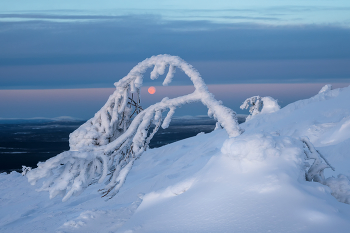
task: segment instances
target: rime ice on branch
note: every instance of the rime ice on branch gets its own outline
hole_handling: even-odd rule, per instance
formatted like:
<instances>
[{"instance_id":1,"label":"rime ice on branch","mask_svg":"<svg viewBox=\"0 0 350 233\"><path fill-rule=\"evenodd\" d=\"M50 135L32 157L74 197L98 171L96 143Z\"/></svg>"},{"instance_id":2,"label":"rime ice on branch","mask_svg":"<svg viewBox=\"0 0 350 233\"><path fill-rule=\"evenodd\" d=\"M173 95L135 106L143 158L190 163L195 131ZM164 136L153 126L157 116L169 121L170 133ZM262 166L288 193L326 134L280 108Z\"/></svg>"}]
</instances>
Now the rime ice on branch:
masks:
<instances>
[{"instance_id":1,"label":"rime ice on branch","mask_svg":"<svg viewBox=\"0 0 350 233\"><path fill-rule=\"evenodd\" d=\"M51 199L59 194L63 195L63 202L73 195L79 195L87 186L97 182L101 183L108 178L106 187L101 190L104 196L111 198L116 195L123 184L134 162L147 148L150 141L159 128L167 128L176 109L182 105L194 102L202 102L208 109L208 115L216 119L221 126L225 129L230 137L239 136L242 132L238 124L235 112L221 104L208 90L198 71L179 57L167 55L158 55L147 59L137 65L123 78L115 83L116 90L109 98L106 104L96 113L94 117L86 122L70 135L70 150L62 153L44 162L38 164L38 168L34 169L27 174L28 179L31 184L35 184L37 180L45 178L40 191L49 191ZM151 79L157 79L159 75L163 75L168 67L168 72L162 85L167 85L172 81L176 68L182 70L191 80L195 88L193 93L172 99L166 98L144 110L140 106L140 89L142 85L143 75L147 69L153 67L151 74ZM148 134L151 124L155 124L154 130ZM164 121L162 117L162 113L168 111Z\"/></svg>"},{"instance_id":2,"label":"rime ice on branch","mask_svg":"<svg viewBox=\"0 0 350 233\"><path fill-rule=\"evenodd\" d=\"M324 169L331 168L334 172L335 169L328 161L313 145L307 137L303 137L299 139L303 142L304 150L307 160L313 160L313 163L310 165L307 161L306 164L307 166L305 172L305 180L310 181L318 182L329 187L333 196L339 201L345 203L350 204L350 180L346 175L340 174L336 177L331 177L325 178L324 173ZM322 89L326 91L330 90L327 86ZM319 94L325 91L320 91Z\"/></svg>"},{"instance_id":3,"label":"rime ice on branch","mask_svg":"<svg viewBox=\"0 0 350 233\"><path fill-rule=\"evenodd\" d=\"M279 110L281 108L280 107L275 99L271 97L267 96L268 97L252 96L254 97L247 98L240 107L242 109L247 109L249 108L250 115L246 118L246 122L247 121L251 119L256 115L260 113L271 113Z\"/></svg>"},{"instance_id":4,"label":"rime ice on branch","mask_svg":"<svg viewBox=\"0 0 350 233\"><path fill-rule=\"evenodd\" d=\"M324 156L317 150L315 148L312 143L311 143L307 137L302 137L300 140L303 142L304 146L304 152L306 156L306 159L310 160L308 159L314 160L312 165L310 167L306 172L306 176L305 177L307 181L313 181L318 182L322 184L326 184L326 181L324 175L324 169L326 168L330 168L334 171L335 171L334 167L330 165L330 164Z\"/></svg>"}]
</instances>

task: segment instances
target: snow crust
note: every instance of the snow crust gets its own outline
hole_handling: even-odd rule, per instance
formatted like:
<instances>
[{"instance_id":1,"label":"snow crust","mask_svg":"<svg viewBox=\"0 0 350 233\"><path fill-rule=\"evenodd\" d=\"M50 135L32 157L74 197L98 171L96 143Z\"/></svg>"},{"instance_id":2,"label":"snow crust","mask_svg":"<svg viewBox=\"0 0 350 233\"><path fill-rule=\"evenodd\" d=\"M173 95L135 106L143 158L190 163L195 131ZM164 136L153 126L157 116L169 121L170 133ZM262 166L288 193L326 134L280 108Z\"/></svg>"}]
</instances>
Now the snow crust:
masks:
<instances>
[{"instance_id":1,"label":"snow crust","mask_svg":"<svg viewBox=\"0 0 350 233\"><path fill-rule=\"evenodd\" d=\"M219 129L207 134L202 134L158 148L145 151L142 157L136 160L118 194L112 199L106 202L96 190L106 185L102 184L91 185L79 196L73 197L64 202L57 197L50 200L46 193L35 191L21 174L14 172L8 175L0 173L0 232L7 232L182 232L332 232L347 233L350 228L350 208L349 201L350 153L350 87L332 90L328 88L311 98L293 103L277 111L256 115L248 121L240 125L246 132L236 137L229 137L225 130ZM308 150L318 150L335 169L325 168L324 173L326 185L316 182L307 182L305 173L315 161L305 154L305 144L302 140L306 138L316 147Z\"/></svg>"}]
</instances>

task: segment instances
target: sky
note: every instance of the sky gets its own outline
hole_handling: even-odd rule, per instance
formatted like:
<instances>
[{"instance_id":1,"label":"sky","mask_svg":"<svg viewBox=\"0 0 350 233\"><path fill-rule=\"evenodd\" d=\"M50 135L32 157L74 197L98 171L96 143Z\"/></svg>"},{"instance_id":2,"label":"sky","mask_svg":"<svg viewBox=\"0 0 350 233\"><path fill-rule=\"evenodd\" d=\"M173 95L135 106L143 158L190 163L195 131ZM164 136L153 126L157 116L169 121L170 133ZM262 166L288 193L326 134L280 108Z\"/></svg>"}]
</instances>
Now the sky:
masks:
<instances>
[{"instance_id":1,"label":"sky","mask_svg":"<svg viewBox=\"0 0 350 233\"><path fill-rule=\"evenodd\" d=\"M316 89L327 82L339 87L350 85L350 1L309 0L265 1L196 1L164 1L153 0L111 1L70 0L50 1L32 0L0 1L0 118L55 117L65 115L86 119L90 118L104 103L110 94L114 83L126 75L133 66L152 55L167 54L179 56L194 66L201 74L204 80L218 97L228 106L240 113L239 106L247 96L262 93L279 99L282 106L298 99L309 97L317 93ZM177 94L191 86L189 79L179 72L167 92ZM193 107L186 111L181 109L179 114L196 115L206 113L201 107ZM144 93L142 97L146 106L161 96L160 91L153 96ZM144 86L160 86L163 80L152 81L145 75ZM290 90L278 95L269 87L273 86L277 88L282 86ZM308 87L308 91L299 91L301 86ZM100 93L94 100L92 93ZM80 106L84 106L83 110L76 110ZM228 90L225 86L233 87ZM256 94L250 90L256 90Z\"/></svg>"}]
</instances>

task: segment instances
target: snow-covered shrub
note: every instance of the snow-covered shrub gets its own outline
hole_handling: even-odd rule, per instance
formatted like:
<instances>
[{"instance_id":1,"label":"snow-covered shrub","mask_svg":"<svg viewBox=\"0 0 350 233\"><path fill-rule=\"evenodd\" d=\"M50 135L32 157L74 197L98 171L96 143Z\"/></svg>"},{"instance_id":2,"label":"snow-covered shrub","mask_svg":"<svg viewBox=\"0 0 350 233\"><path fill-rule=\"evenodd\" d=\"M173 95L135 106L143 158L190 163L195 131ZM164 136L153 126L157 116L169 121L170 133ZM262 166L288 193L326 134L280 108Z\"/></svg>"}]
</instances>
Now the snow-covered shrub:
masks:
<instances>
[{"instance_id":1,"label":"snow-covered shrub","mask_svg":"<svg viewBox=\"0 0 350 233\"><path fill-rule=\"evenodd\" d=\"M326 84L328 85L323 86L319 92L318 94L330 91L331 89L332 91L332 85L330 84Z\"/></svg>"},{"instance_id":2,"label":"snow-covered shrub","mask_svg":"<svg viewBox=\"0 0 350 233\"><path fill-rule=\"evenodd\" d=\"M249 108L250 115L246 118L246 122L256 115L260 113L264 114L265 113L271 113L279 110L280 108L276 100L271 97L267 97L253 96L254 97L247 98L240 107L242 109L247 109Z\"/></svg>"},{"instance_id":3,"label":"snow-covered shrub","mask_svg":"<svg viewBox=\"0 0 350 233\"><path fill-rule=\"evenodd\" d=\"M32 170L32 168L31 167L23 166L22 164L22 176L25 176L28 172Z\"/></svg>"},{"instance_id":4,"label":"snow-covered shrub","mask_svg":"<svg viewBox=\"0 0 350 233\"><path fill-rule=\"evenodd\" d=\"M111 95L106 103L101 110L96 113L95 116L82 125L70 135L69 142L71 150L79 150L80 148L93 147L105 145L113 141L126 131L130 124L132 118L142 111L139 88L133 91L130 87L124 90L120 90L123 88L119 88L119 91L116 91Z\"/></svg>"},{"instance_id":5,"label":"snow-covered shrub","mask_svg":"<svg viewBox=\"0 0 350 233\"><path fill-rule=\"evenodd\" d=\"M306 180L309 181L313 181L318 182L322 184L325 184L324 170L326 168L330 168L334 171L335 170L321 153L315 149L313 145L309 140L307 137L304 137L300 139L304 144L304 151L307 158L307 159L311 159L314 160L313 163L307 171L306 174Z\"/></svg>"},{"instance_id":6,"label":"snow-covered shrub","mask_svg":"<svg viewBox=\"0 0 350 233\"><path fill-rule=\"evenodd\" d=\"M348 177L340 173L337 178L333 177L325 178L323 172L325 168L330 168L335 171L334 167L332 167L325 157L317 150L314 147L307 137L301 138L301 140L305 145L304 149L307 159L313 159L314 161L310 168L306 172L306 181L315 181L327 186L331 189L331 194L339 201L345 203L350 204L350 181Z\"/></svg>"},{"instance_id":7,"label":"snow-covered shrub","mask_svg":"<svg viewBox=\"0 0 350 233\"><path fill-rule=\"evenodd\" d=\"M147 149L151 139L160 127L167 128L176 109L182 105L194 102L201 102L208 107L208 115L215 118L218 122L227 132L230 137L239 136L242 132L238 124L235 112L224 106L209 92L207 87L200 75L193 67L178 57L167 55L158 55L147 59L137 65L123 78L115 83L116 89L107 102L94 116L70 135L70 144L71 150L62 153L44 162L38 164L38 168L34 169L27 174L28 181L34 185L38 180L45 178L40 191L48 191L51 199L59 194L64 195L63 202L72 196L80 194L87 186L97 182L101 183L108 177L106 186L101 190L104 196L112 197L117 194L124 182L135 160ZM183 71L191 80L195 88L193 93L171 99L166 98L144 110L140 107L140 89L142 85L143 75L147 69L154 66L150 79L157 79L159 75L163 75L167 67L170 67L162 85L168 85L171 81L177 68ZM151 123L156 125L153 131L149 134ZM163 121L162 113L168 111Z\"/></svg>"}]
</instances>

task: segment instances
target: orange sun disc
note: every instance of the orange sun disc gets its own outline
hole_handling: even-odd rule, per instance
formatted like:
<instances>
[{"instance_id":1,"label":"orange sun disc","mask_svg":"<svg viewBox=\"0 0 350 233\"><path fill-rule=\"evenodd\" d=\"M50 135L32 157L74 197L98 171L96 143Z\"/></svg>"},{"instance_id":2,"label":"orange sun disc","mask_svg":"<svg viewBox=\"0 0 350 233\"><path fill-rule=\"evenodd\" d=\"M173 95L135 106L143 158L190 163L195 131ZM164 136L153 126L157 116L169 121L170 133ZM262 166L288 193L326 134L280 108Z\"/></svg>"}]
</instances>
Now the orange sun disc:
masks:
<instances>
[{"instance_id":1,"label":"orange sun disc","mask_svg":"<svg viewBox=\"0 0 350 233\"><path fill-rule=\"evenodd\" d=\"M154 94L156 92L156 88L152 86L148 88L148 92L151 94Z\"/></svg>"}]
</instances>

